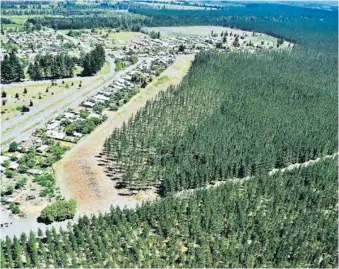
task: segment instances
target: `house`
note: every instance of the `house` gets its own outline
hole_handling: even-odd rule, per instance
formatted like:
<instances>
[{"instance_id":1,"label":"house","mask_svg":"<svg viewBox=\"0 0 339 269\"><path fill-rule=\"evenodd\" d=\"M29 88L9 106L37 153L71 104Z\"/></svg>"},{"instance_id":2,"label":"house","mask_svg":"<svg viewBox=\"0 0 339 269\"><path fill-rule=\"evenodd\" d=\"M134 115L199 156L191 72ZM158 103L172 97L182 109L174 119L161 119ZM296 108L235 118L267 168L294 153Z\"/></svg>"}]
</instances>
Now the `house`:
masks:
<instances>
[{"instance_id":1,"label":"house","mask_svg":"<svg viewBox=\"0 0 339 269\"><path fill-rule=\"evenodd\" d=\"M34 146L34 144L32 140L27 140L23 142L19 145L18 150L21 151L26 151L30 148Z\"/></svg>"},{"instance_id":2,"label":"house","mask_svg":"<svg viewBox=\"0 0 339 269\"><path fill-rule=\"evenodd\" d=\"M112 93L107 90L100 90L99 93L107 97L109 97L111 94Z\"/></svg>"},{"instance_id":3,"label":"house","mask_svg":"<svg viewBox=\"0 0 339 269\"><path fill-rule=\"evenodd\" d=\"M41 175L42 173L42 171L38 169L28 169L27 172L28 174L35 175Z\"/></svg>"},{"instance_id":4,"label":"house","mask_svg":"<svg viewBox=\"0 0 339 269\"><path fill-rule=\"evenodd\" d=\"M17 170L19 166L19 164L15 162L11 162L10 167L9 165L9 169L13 170Z\"/></svg>"},{"instance_id":5,"label":"house","mask_svg":"<svg viewBox=\"0 0 339 269\"><path fill-rule=\"evenodd\" d=\"M41 144L42 143L42 139L40 138L33 138L32 140L34 144Z\"/></svg>"},{"instance_id":6,"label":"house","mask_svg":"<svg viewBox=\"0 0 339 269\"><path fill-rule=\"evenodd\" d=\"M102 101L108 101L109 99L109 98L103 95L100 94L96 96L96 99Z\"/></svg>"},{"instance_id":7,"label":"house","mask_svg":"<svg viewBox=\"0 0 339 269\"><path fill-rule=\"evenodd\" d=\"M88 101L84 102L82 105L85 107L93 108L95 105L95 103Z\"/></svg>"},{"instance_id":8,"label":"house","mask_svg":"<svg viewBox=\"0 0 339 269\"><path fill-rule=\"evenodd\" d=\"M65 118L69 119L73 119L77 116L74 114L69 112L65 112L64 115Z\"/></svg>"},{"instance_id":9,"label":"house","mask_svg":"<svg viewBox=\"0 0 339 269\"><path fill-rule=\"evenodd\" d=\"M49 137L57 139L63 139L65 136L65 134L57 131L55 130L50 130L46 132L46 135Z\"/></svg>"},{"instance_id":10,"label":"house","mask_svg":"<svg viewBox=\"0 0 339 269\"><path fill-rule=\"evenodd\" d=\"M47 131L48 130L52 130L57 128L61 125L60 124L59 122L53 122L49 124L46 126Z\"/></svg>"},{"instance_id":11,"label":"house","mask_svg":"<svg viewBox=\"0 0 339 269\"><path fill-rule=\"evenodd\" d=\"M95 113L90 113L92 114L89 114L88 118L98 118L99 120L100 117L101 116Z\"/></svg>"},{"instance_id":12,"label":"house","mask_svg":"<svg viewBox=\"0 0 339 269\"><path fill-rule=\"evenodd\" d=\"M37 148L37 152L42 153L46 152L46 150L47 150L49 146L47 145L41 145L41 146Z\"/></svg>"},{"instance_id":13,"label":"house","mask_svg":"<svg viewBox=\"0 0 339 269\"><path fill-rule=\"evenodd\" d=\"M76 137L82 138L81 137L84 135L82 133L74 132L73 131L73 135Z\"/></svg>"}]
</instances>

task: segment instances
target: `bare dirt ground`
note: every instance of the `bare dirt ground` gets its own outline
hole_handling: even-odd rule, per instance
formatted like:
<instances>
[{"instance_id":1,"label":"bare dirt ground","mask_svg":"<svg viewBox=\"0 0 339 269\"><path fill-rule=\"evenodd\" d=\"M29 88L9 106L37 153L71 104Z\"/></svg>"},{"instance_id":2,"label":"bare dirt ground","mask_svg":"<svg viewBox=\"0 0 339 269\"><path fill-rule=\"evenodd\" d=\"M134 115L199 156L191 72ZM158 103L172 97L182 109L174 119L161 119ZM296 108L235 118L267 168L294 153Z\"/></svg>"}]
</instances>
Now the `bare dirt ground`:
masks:
<instances>
[{"instance_id":1,"label":"bare dirt ground","mask_svg":"<svg viewBox=\"0 0 339 269\"><path fill-rule=\"evenodd\" d=\"M156 199L155 193L151 191L147 193L139 193L134 196L127 196L122 194L120 190L115 189L115 183L107 177L104 171L104 167L98 165L97 155L102 152L105 139L110 136L113 130L122 126L123 122L128 121L131 116L138 110L146 104L146 102L154 97L161 91L165 90L171 85L178 85L189 69L194 56L192 55L183 55L178 57L174 64L162 73L159 78L149 85L115 113L109 113L107 120L90 134L82 140L67 153L62 160L55 165L54 169L58 185L62 193L66 199L75 198L78 203L79 214L84 214L102 212L108 210L111 205L132 207L146 199ZM161 83L157 83L160 79Z\"/></svg>"}]
</instances>

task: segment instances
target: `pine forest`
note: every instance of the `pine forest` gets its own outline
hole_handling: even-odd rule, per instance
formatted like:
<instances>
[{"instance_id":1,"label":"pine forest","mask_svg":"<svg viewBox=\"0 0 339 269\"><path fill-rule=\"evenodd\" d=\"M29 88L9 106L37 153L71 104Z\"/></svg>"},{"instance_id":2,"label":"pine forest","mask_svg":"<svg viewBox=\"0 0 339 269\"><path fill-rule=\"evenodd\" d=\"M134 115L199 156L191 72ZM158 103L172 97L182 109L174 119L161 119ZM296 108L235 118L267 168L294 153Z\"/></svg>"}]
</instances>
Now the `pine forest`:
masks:
<instances>
[{"instance_id":1,"label":"pine forest","mask_svg":"<svg viewBox=\"0 0 339 269\"><path fill-rule=\"evenodd\" d=\"M104 27L116 27L114 35L119 36L121 30L137 32L144 27L210 25L236 28L274 36L276 40L289 41L294 44L293 49L279 49L250 51L237 49L221 51L215 48L197 53L187 74L179 84L162 91L133 114L121 127L107 133L102 151L96 156L109 182L114 181L116 187L127 192L151 190L156 192L157 199L142 202L133 208L111 206L109 211L91 215L84 215L60 229L52 225L45 231L39 230L1 239L1 268L162 268L167 267L192 268L333 268L338 266L338 13L332 11L277 4L249 4L212 8L208 10L145 8L145 4L120 1L114 5L98 0L91 13L85 3L78 6L71 1L65 1L52 11L32 8L28 11L44 15L26 20L31 27L49 27L69 32L73 29ZM96 45L91 51L78 57L72 57L65 54L38 54L28 68L32 79L71 77L77 64L82 67L81 76L94 76L117 49L107 50L106 46ZM3 59L3 80L20 81L23 77L23 66L13 51ZM76 214L77 201L71 199L46 208L44 213L51 222L57 219L55 212L68 206L72 211L71 218ZM131 50L122 47L119 53L130 53L145 40L142 32ZM18 13L14 3L10 2L2 13L12 15ZM156 31L150 42L159 43L164 34ZM118 106L107 113L119 113ZM102 90L101 99L109 100ZM116 63L127 58L117 57ZM116 81L110 87L120 87ZM177 54L184 52L177 48Z\"/></svg>"}]
</instances>

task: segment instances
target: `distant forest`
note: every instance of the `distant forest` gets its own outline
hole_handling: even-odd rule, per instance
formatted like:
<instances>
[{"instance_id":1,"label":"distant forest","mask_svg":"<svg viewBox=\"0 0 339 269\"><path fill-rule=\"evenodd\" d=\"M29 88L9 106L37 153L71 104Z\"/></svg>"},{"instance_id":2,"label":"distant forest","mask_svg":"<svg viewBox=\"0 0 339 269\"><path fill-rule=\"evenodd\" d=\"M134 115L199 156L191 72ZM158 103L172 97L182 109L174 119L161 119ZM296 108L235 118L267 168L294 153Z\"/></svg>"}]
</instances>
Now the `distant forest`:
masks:
<instances>
[{"instance_id":1,"label":"distant forest","mask_svg":"<svg viewBox=\"0 0 339 269\"><path fill-rule=\"evenodd\" d=\"M140 31L143 25L149 25L150 18L144 16L128 13L114 12L112 13L103 14L95 15L87 15L64 17L65 18L57 17L44 17L28 19L27 22L34 25L38 25L50 27L56 29L81 29L86 28L107 27L123 29L133 31Z\"/></svg>"}]
</instances>

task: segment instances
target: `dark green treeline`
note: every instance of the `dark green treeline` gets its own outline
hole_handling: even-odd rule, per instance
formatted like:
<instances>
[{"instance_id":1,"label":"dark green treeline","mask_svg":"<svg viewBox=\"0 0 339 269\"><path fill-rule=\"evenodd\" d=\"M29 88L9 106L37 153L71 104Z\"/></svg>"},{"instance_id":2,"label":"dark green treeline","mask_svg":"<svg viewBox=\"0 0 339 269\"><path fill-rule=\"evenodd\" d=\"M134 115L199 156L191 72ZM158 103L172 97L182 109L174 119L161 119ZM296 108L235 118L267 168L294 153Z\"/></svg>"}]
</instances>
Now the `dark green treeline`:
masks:
<instances>
[{"instance_id":1,"label":"dark green treeline","mask_svg":"<svg viewBox=\"0 0 339 269\"><path fill-rule=\"evenodd\" d=\"M229 182L223 186L202 191L186 198L183 193L180 198L167 198L156 202L145 204L135 210L112 208L110 213L90 218L84 217L79 220L79 224L70 227L66 230L57 231L53 228L44 235L37 236L33 233L16 238L4 240L1 246L1 268L27 267L54 268L104 267L108 268L117 267L206 267L293 267L312 267L316 268L329 267L336 267L338 263L337 256L337 159L323 162L310 167L269 177L260 175L248 181Z\"/></svg>"}]
</instances>

